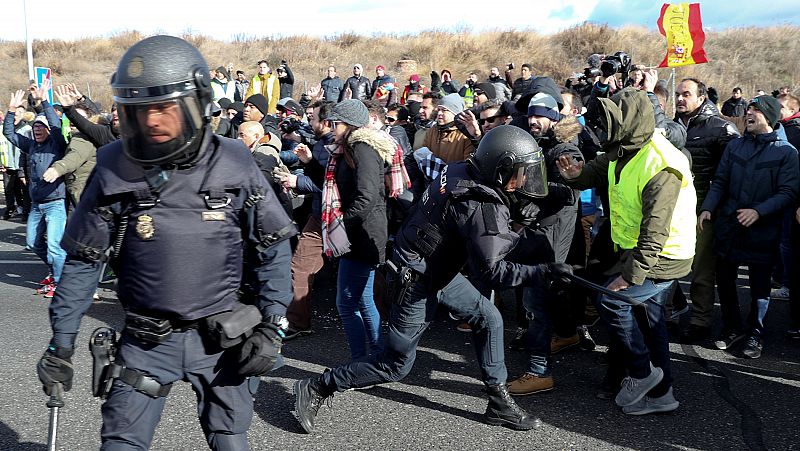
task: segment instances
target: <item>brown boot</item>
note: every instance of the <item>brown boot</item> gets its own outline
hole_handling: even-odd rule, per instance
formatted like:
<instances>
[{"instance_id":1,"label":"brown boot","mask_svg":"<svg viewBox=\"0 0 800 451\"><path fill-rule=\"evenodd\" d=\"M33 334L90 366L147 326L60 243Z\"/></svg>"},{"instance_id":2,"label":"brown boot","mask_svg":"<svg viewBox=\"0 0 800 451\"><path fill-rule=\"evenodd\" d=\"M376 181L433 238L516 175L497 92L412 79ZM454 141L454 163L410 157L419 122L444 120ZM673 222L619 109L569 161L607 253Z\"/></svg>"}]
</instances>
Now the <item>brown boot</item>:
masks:
<instances>
[{"instance_id":1,"label":"brown boot","mask_svg":"<svg viewBox=\"0 0 800 451\"><path fill-rule=\"evenodd\" d=\"M555 334L552 336L550 349L552 354L556 354L566 349L570 348L579 344L581 339L577 333L570 337L566 338L562 338Z\"/></svg>"},{"instance_id":2,"label":"brown boot","mask_svg":"<svg viewBox=\"0 0 800 451\"><path fill-rule=\"evenodd\" d=\"M508 385L508 390L511 395L518 396L532 395L536 393L549 391L554 388L554 379L550 376L542 377L529 373L525 373L525 374L516 379L509 382Z\"/></svg>"}]
</instances>

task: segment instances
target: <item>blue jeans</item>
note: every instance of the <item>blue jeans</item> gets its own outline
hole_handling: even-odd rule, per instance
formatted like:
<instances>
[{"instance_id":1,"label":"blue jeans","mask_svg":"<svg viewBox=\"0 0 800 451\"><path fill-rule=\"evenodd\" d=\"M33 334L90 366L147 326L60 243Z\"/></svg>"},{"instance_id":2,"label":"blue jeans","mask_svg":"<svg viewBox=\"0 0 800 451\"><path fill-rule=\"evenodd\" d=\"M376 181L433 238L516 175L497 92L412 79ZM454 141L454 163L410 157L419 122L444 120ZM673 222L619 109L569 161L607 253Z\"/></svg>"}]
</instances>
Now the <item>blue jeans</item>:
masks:
<instances>
[{"instance_id":1,"label":"blue jeans","mask_svg":"<svg viewBox=\"0 0 800 451\"><path fill-rule=\"evenodd\" d=\"M672 382L665 306L667 298L675 281L670 279L665 281L647 279L640 285L633 285L619 292L635 300L637 306L603 295L599 297L599 313L609 331L611 347L615 348L629 376L640 379L650 375L650 362L663 370L664 375L662 381L650 391L650 396L663 396L669 388ZM638 324L634 316L633 308L645 308L647 324Z\"/></svg>"},{"instance_id":2,"label":"blue jeans","mask_svg":"<svg viewBox=\"0 0 800 451\"><path fill-rule=\"evenodd\" d=\"M353 360L364 359L368 354L377 355L382 351L382 347L380 326L381 318L374 301L373 287L375 272L375 266L347 258L340 259L337 280L337 293L336 304L344 329Z\"/></svg>"},{"instance_id":3,"label":"blue jeans","mask_svg":"<svg viewBox=\"0 0 800 451\"><path fill-rule=\"evenodd\" d=\"M415 361L417 347L422 334L436 315L437 305L441 303L466 320L473 328L473 340L484 383L488 385L504 384L508 376L504 361L503 336L503 321L498 309L465 278L459 274L444 288L438 293L432 292L424 279L411 283L403 298L392 303L385 351L379 355L363 362L353 362L327 371L321 376L324 384L332 392L402 380L411 370Z\"/></svg>"},{"instance_id":4,"label":"blue jeans","mask_svg":"<svg viewBox=\"0 0 800 451\"><path fill-rule=\"evenodd\" d=\"M553 324L551 312L552 301L552 295L542 280L542 282L530 287L525 287L523 293L523 304L529 318L529 324L525 337L526 346L529 357L527 372L542 377L548 377L551 373L551 338L553 331Z\"/></svg>"},{"instance_id":5,"label":"blue jeans","mask_svg":"<svg viewBox=\"0 0 800 451\"><path fill-rule=\"evenodd\" d=\"M60 244L63 236L67 217L64 199L59 199L42 203L32 203L27 223L27 233L26 237L27 245L41 260L47 264L56 282L59 282L66 257L66 253Z\"/></svg>"}]
</instances>

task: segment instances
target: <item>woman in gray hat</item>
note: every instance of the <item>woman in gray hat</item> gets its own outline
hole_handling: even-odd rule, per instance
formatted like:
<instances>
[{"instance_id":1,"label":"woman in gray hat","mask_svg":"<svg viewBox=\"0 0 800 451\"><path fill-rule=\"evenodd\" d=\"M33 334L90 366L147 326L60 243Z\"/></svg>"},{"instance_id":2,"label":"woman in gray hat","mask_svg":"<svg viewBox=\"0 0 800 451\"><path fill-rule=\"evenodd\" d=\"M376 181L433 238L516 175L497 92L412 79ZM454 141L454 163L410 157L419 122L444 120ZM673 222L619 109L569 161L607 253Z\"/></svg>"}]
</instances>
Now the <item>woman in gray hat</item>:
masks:
<instances>
[{"instance_id":1,"label":"woman in gray hat","mask_svg":"<svg viewBox=\"0 0 800 451\"><path fill-rule=\"evenodd\" d=\"M369 123L368 109L360 100L348 99L336 105L329 119L332 123L336 142L328 147L331 155L327 168L312 164L307 165L306 172L324 171L322 215L323 252L329 257L340 257L337 285L337 305L353 360L358 360L382 352L380 317L373 298L373 285L376 266L384 262L387 236L385 169L392 161L396 144L365 125Z\"/></svg>"}]
</instances>

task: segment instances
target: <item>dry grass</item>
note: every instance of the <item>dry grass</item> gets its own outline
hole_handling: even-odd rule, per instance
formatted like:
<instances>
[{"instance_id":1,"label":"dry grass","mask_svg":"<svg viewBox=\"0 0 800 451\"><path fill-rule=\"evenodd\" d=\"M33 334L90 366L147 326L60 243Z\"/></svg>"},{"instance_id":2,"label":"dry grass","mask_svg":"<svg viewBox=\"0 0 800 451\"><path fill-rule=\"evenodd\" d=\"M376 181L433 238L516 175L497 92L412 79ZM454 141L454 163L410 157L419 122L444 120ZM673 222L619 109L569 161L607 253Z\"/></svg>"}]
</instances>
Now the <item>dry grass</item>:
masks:
<instances>
[{"instance_id":1,"label":"dry grass","mask_svg":"<svg viewBox=\"0 0 800 451\"><path fill-rule=\"evenodd\" d=\"M501 30L476 34L467 29L450 32L431 30L412 35L382 35L366 37L350 33L325 38L299 37L261 37L237 36L233 42L218 41L202 35L183 36L199 48L213 67L230 63L252 76L257 60L266 59L276 66L282 58L288 61L296 76L295 97L299 95L304 86L317 84L330 64L337 66L346 78L353 63L363 63L367 77L373 75L371 68L379 64L386 65L388 72L400 78L408 76L393 70L395 62L401 59L414 59L424 84L428 82L430 70L450 69L458 80L462 82L468 72L475 71L484 79L492 66L504 67L508 62L533 64L537 75L550 75L560 82L585 66L585 57L592 52L611 53L621 50L629 53L636 63L654 65L660 63L664 53L664 39L655 31L634 27L616 29L603 25L586 23L550 36L544 36L528 31ZM777 26L766 28L740 28L707 33L705 48L711 63L677 69L678 78L695 76L718 88L723 100L733 86L741 86L749 97L758 89L770 90L789 84L796 93L800 87L800 42L795 38L800 27ZM75 82L106 107L110 106L111 95L108 83L118 60L125 50L144 36L137 32L125 32L106 38L92 38L75 41L37 40L33 47L36 65L52 67L56 83ZM0 42L0 60L7 74L0 82L0 94L7 97L11 91L25 86L27 75L25 45L19 42Z\"/></svg>"}]
</instances>

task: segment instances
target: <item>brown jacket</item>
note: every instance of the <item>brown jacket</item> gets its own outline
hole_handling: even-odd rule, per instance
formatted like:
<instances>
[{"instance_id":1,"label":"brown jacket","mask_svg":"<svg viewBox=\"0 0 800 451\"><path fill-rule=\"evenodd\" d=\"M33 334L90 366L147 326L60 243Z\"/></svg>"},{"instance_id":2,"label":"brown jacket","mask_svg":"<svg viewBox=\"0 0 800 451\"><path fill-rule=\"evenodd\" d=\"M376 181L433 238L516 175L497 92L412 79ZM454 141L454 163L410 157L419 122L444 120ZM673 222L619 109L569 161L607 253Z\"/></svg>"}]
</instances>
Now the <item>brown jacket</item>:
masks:
<instances>
[{"instance_id":1,"label":"brown jacket","mask_svg":"<svg viewBox=\"0 0 800 451\"><path fill-rule=\"evenodd\" d=\"M462 161L466 160L475 150L475 148L471 140L453 125L445 128L436 125L428 130L423 141L423 147L430 149L433 155L447 163Z\"/></svg>"}]
</instances>

